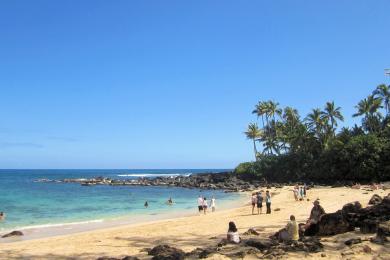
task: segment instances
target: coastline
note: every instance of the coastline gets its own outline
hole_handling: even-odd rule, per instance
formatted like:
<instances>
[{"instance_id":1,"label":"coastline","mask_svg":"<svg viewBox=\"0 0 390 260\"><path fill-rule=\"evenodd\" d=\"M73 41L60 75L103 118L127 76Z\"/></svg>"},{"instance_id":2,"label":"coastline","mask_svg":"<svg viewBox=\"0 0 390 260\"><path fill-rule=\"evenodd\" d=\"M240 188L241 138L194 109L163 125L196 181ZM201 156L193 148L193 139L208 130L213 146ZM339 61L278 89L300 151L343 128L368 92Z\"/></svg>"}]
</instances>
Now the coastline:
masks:
<instances>
[{"instance_id":1,"label":"coastline","mask_svg":"<svg viewBox=\"0 0 390 260\"><path fill-rule=\"evenodd\" d=\"M218 211L214 213L179 217L148 222L106 228L72 234L0 244L0 259L18 259L22 258L35 259L45 259L49 258L64 259L74 258L79 259L96 259L101 256L122 257L129 255L136 256L142 259L149 259L143 250L161 244L168 244L179 248L187 252L191 251L198 247L214 245L221 239L225 237L228 221L234 221L237 225L240 235L253 226L261 230L261 237L266 237L285 225L290 214L294 214L299 222L305 222L312 206L312 201L319 198L326 212L333 212L341 208L344 204L354 201L360 201L363 206L367 206L368 201L374 193L382 196L387 195L388 191L378 190L374 191L356 190L344 187L339 188L319 187L309 190L308 195L311 201L295 202L292 197L291 186L283 188L272 188L270 192L274 193L272 205L273 209L280 207L280 211L273 211L271 215L251 215L249 206L243 205L239 207ZM362 234L357 231L326 238L324 243L326 256L330 259L341 259L340 252L344 250L360 250L354 253L356 259L367 259L368 255L361 255L359 244L352 249L344 245L345 240ZM390 256L390 250L385 247L370 243L373 252L379 252L386 257ZM299 253L290 253L286 255L286 259L298 259L304 257L304 252ZM322 257L319 252L305 256L313 259ZM333 250L336 245L339 250ZM222 257L214 259L227 259Z\"/></svg>"},{"instance_id":2,"label":"coastline","mask_svg":"<svg viewBox=\"0 0 390 260\"><path fill-rule=\"evenodd\" d=\"M145 212L145 214L141 214L137 213L118 216L101 219L91 219L89 220L64 223L53 223L5 229L0 232L0 237L3 235L16 230L23 232L24 235L20 237L0 238L0 244L18 242L62 236L70 235L80 233L119 227L123 226L127 227L148 224L157 223L162 221L173 220L185 217L197 216L197 208L195 198L194 201L194 207L191 209L172 209L172 212ZM224 211L239 208L248 200L247 196L248 192L237 192L238 198L232 201L224 201L218 202L218 211Z\"/></svg>"}]
</instances>

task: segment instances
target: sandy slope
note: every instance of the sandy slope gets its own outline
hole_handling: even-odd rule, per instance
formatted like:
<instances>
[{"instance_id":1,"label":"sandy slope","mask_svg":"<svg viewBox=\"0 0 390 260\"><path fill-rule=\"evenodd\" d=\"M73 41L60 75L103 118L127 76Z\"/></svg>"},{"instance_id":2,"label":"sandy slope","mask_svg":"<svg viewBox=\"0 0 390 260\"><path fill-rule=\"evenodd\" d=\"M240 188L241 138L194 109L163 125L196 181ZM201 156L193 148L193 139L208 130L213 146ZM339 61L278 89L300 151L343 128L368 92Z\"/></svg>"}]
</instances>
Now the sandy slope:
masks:
<instances>
[{"instance_id":1,"label":"sandy slope","mask_svg":"<svg viewBox=\"0 0 390 260\"><path fill-rule=\"evenodd\" d=\"M284 226L290 214L294 214L299 222L304 222L308 216L314 199L319 198L326 212L333 212L339 209L346 203L359 200L365 207L370 197L375 193L384 197L388 192L381 190L373 191L357 190L346 188L318 188L310 190L307 194L311 201L296 202L293 198L291 187L286 187L282 189L272 189L273 197L272 209L280 208L280 211L272 211L272 215L251 215L250 206L245 206L235 209L218 212L206 215L197 215L152 223L118 227L62 236L19 242L0 244L0 259L95 259L100 256L122 257L128 255L134 255L144 259L149 259L141 249L165 243L178 247L188 252L197 247L203 247L216 244L221 238L225 237L228 221L235 221L241 234L250 227L263 228L262 236L265 236ZM363 237L369 236L352 232L323 239L325 246L325 253L327 259L376 259L390 259L390 246L380 246L367 242L348 247L342 243L349 238L358 236ZM309 258L322 258L320 253L309 255L301 253L286 255L287 259ZM363 245L369 245L372 250L372 253L363 253ZM227 259L221 255L214 255L210 259ZM249 255L246 259L255 258Z\"/></svg>"}]
</instances>

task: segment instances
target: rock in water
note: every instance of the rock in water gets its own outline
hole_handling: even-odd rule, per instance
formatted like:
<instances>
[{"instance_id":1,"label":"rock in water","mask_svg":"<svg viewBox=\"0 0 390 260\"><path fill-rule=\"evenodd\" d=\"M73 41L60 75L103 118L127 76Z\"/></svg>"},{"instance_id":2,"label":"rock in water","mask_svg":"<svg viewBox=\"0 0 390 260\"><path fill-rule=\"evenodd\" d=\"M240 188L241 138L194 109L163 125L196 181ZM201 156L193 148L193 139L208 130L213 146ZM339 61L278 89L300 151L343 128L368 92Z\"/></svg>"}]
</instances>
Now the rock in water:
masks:
<instances>
[{"instance_id":1,"label":"rock in water","mask_svg":"<svg viewBox=\"0 0 390 260\"><path fill-rule=\"evenodd\" d=\"M374 194L369 201L369 203L367 204L372 205L376 205L381 203L382 202L382 198L378 195L376 194Z\"/></svg>"},{"instance_id":2,"label":"rock in water","mask_svg":"<svg viewBox=\"0 0 390 260\"><path fill-rule=\"evenodd\" d=\"M168 245L158 245L150 250L148 253L148 254L153 256L152 260L183 260L185 257L185 252L180 249L175 248Z\"/></svg>"},{"instance_id":3,"label":"rock in water","mask_svg":"<svg viewBox=\"0 0 390 260\"><path fill-rule=\"evenodd\" d=\"M6 238L16 236L23 236L24 234L20 231L13 231L9 233L2 236L2 238Z\"/></svg>"},{"instance_id":4,"label":"rock in water","mask_svg":"<svg viewBox=\"0 0 390 260\"><path fill-rule=\"evenodd\" d=\"M319 230L317 235L323 236L324 235L333 235L348 232L354 230L354 227L349 224L343 217L342 213L338 211L338 212L326 214L323 215L318 223Z\"/></svg>"}]
</instances>

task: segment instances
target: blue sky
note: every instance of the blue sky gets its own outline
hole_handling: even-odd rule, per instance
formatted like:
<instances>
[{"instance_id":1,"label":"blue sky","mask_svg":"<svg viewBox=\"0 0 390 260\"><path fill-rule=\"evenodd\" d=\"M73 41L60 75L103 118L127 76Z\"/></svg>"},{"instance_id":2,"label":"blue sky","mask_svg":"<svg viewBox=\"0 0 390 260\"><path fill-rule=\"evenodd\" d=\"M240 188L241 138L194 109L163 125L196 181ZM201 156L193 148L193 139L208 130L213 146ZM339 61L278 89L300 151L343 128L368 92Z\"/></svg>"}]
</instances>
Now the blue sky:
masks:
<instances>
[{"instance_id":1,"label":"blue sky","mask_svg":"<svg viewBox=\"0 0 390 260\"><path fill-rule=\"evenodd\" d=\"M390 67L389 1L160 1L26 1L1 1L0 7L0 168L232 168L240 162L252 160L252 145L243 134L247 124L257 119L250 113L258 100L274 99L284 106L290 105L297 108L304 117L311 108L322 106L327 101L334 100L347 119L345 125L353 124L354 105L368 94L379 84L390 80L384 76L384 68Z\"/></svg>"}]
</instances>

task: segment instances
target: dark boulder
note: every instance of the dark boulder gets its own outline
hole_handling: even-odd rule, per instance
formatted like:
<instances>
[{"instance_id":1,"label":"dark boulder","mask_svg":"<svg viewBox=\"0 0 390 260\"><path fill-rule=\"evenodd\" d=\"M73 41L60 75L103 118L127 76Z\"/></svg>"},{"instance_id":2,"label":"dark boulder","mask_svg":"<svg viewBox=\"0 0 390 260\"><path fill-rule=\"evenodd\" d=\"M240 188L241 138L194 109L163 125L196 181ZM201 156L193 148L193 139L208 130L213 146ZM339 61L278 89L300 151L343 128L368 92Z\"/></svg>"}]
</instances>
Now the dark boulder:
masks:
<instances>
[{"instance_id":1,"label":"dark boulder","mask_svg":"<svg viewBox=\"0 0 390 260\"><path fill-rule=\"evenodd\" d=\"M148 254L153 256L152 260L181 260L185 258L185 252L180 249L175 248L168 245L158 245L150 250L148 253Z\"/></svg>"},{"instance_id":2,"label":"dark boulder","mask_svg":"<svg viewBox=\"0 0 390 260\"><path fill-rule=\"evenodd\" d=\"M338 212L326 214L323 215L318 223L318 231L317 235L323 236L326 235L333 235L348 232L354 230L354 228L350 223L346 221L342 214L342 212L338 211Z\"/></svg>"},{"instance_id":3,"label":"dark boulder","mask_svg":"<svg viewBox=\"0 0 390 260\"><path fill-rule=\"evenodd\" d=\"M245 246L253 247L258 249L261 250L265 250L270 248L278 244L276 241L268 239L249 239L244 241L243 240Z\"/></svg>"},{"instance_id":4,"label":"dark boulder","mask_svg":"<svg viewBox=\"0 0 390 260\"><path fill-rule=\"evenodd\" d=\"M344 244L350 246L354 244L357 244L362 242L361 238L353 238L351 239L350 239L344 242Z\"/></svg>"},{"instance_id":5,"label":"dark boulder","mask_svg":"<svg viewBox=\"0 0 390 260\"><path fill-rule=\"evenodd\" d=\"M255 228L251 228L249 229L245 232L244 231L243 235L256 235L257 236L261 234L254 229Z\"/></svg>"},{"instance_id":6,"label":"dark boulder","mask_svg":"<svg viewBox=\"0 0 390 260\"><path fill-rule=\"evenodd\" d=\"M9 233L2 236L2 238L6 238L16 236L23 236L24 234L20 231L13 231Z\"/></svg>"},{"instance_id":7,"label":"dark boulder","mask_svg":"<svg viewBox=\"0 0 390 260\"><path fill-rule=\"evenodd\" d=\"M363 220L360 226L360 229L361 233L366 233L364 234L371 233L375 233L377 231L378 223L373 219L367 219Z\"/></svg>"},{"instance_id":8,"label":"dark boulder","mask_svg":"<svg viewBox=\"0 0 390 260\"><path fill-rule=\"evenodd\" d=\"M381 203L383 199L378 195L376 194L374 194L369 201L369 203L367 204L372 205L376 205Z\"/></svg>"}]
</instances>

